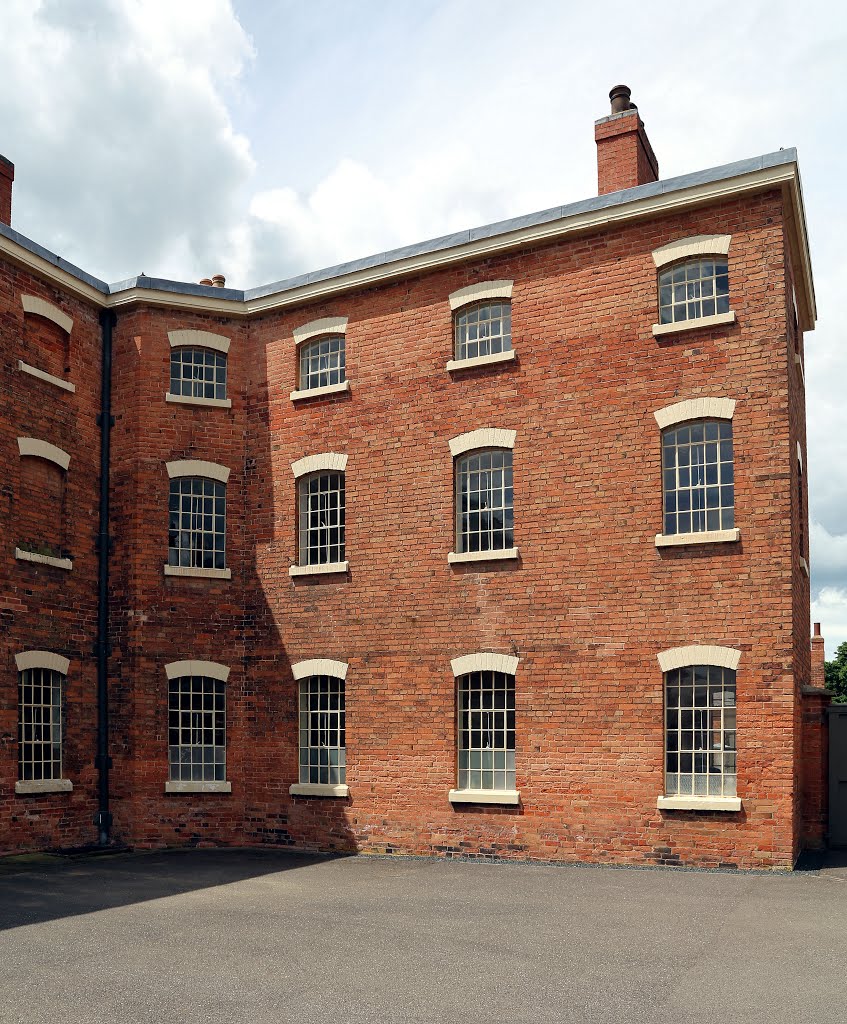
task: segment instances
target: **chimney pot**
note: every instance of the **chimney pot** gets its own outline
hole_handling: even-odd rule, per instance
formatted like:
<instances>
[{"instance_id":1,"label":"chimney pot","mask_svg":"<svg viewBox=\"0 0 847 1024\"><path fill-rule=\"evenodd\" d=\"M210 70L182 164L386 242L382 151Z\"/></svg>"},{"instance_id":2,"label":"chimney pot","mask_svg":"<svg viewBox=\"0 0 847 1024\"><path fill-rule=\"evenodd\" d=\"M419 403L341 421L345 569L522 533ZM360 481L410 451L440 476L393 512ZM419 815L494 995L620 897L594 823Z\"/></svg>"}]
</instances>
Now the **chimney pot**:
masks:
<instances>
[{"instance_id":1,"label":"chimney pot","mask_svg":"<svg viewBox=\"0 0 847 1024\"><path fill-rule=\"evenodd\" d=\"M609 92L609 97L611 101L611 112L614 114L630 109L631 105L630 101L631 91L626 85L617 85Z\"/></svg>"},{"instance_id":2,"label":"chimney pot","mask_svg":"<svg viewBox=\"0 0 847 1024\"><path fill-rule=\"evenodd\" d=\"M199 284L205 286L209 286L209 287L213 286L213 281L209 278L204 278L199 281Z\"/></svg>"},{"instance_id":3,"label":"chimney pot","mask_svg":"<svg viewBox=\"0 0 847 1024\"><path fill-rule=\"evenodd\" d=\"M221 274L213 275L211 283L214 287L221 288L225 287L225 276Z\"/></svg>"},{"instance_id":4,"label":"chimney pot","mask_svg":"<svg viewBox=\"0 0 847 1024\"><path fill-rule=\"evenodd\" d=\"M659 176L657 160L647 137L644 126L636 106L630 102L630 89L624 85L618 85L611 90L612 114L595 122L595 140L597 144L598 174L598 191L600 195L657 181Z\"/></svg>"},{"instance_id":5,"label":"chimney pot","mask_svg":"<svg viewBox=\"0 0 847 1024\"><path fill-rule=\"evenodd\" d=\"M814 624L814 636L821 636L821 625L819 621Z\"/></svg>"}]
</instances>

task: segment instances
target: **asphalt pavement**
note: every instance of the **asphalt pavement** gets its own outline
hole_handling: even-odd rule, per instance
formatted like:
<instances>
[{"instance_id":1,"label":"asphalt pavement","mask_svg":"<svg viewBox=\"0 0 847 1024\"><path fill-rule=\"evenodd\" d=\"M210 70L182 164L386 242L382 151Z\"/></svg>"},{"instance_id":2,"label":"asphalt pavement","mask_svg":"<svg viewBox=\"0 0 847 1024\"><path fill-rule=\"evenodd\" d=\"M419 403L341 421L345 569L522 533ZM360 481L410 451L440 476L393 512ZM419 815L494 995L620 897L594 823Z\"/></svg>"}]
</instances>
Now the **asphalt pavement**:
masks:
<instances>
[{"instance_id":1,"label":"asphalt pavement","mask_svg":"<svg viewBox=\"0 0 847 1024\"><path fill-rule=\"evenodd\" d=\"M101 856L8 858L0 861L0 1023L5 1024L154 1024L320 1022L403 1024L485 1022L672 1024L779 1024L808 1019L819 1024L847 1021L847 856L834 857L819 870L780 874L489 863L365 857L329 858L259 850L195 850Z\"/></svg>"}]
</instances>

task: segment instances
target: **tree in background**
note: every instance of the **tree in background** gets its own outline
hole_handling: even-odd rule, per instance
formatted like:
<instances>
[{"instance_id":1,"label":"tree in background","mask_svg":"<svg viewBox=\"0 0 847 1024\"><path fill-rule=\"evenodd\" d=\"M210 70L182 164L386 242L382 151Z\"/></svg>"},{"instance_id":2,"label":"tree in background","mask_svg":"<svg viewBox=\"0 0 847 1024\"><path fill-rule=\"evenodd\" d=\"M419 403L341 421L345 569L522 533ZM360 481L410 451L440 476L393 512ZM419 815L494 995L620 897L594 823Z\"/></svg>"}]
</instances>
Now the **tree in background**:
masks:
<instances>
[{"instance_id":1,"label":"tree in background","mask_svg":"<svg viewBox=\"0 0 847 1024\"><path fill-rule=\"evenodd\" d=\"M834 660L825 662L825 685L833 694L833 703L847 703L847 640L837 648Z\"/></svg>"}]
</instances>

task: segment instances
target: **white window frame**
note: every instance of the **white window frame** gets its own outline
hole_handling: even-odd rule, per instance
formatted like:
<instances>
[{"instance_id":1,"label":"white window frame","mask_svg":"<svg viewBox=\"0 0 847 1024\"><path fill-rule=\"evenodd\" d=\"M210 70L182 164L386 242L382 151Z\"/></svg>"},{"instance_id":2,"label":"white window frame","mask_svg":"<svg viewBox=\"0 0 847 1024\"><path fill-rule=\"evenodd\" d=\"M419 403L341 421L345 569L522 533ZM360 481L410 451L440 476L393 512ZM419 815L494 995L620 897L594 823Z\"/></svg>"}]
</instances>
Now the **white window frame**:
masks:
<instances>
[{"instance_id":1,"label":"white window frame","mask_svg":"<svg viewBox=\"0 0 847 1024\"><path fill-rule=\"evenodd\" d=\"M736 405L735 400L722 397L703 397L681 401L655 411L654 416L660 430L660 440L666 430L688 422L694 423L706 420L726 420L732 422ZM655 535L655 547L660 548L715 543L733 543L739 541L742 534L739 527L723 530L710 530L673 534L659 533ZM664 526L664 479L662 475L663 521ZM733 435L733 465L735 461L735 439ZM664 455L662 450L662 474L664 474Z\"/></svg>"},{"instance_id":2,"label":"white window frame","mask_svg":"<svg viewBox=\"0 0 847 1024\"><path fill-rule=\"evenodd\" d=\"M512 344L512 337L510 329L510 348L507 350L469 358L459 358L456 354L457 350L456 345L457 317L462 315L466 308L500 300L503 304L508 303L511 311L513 287L514 282L510 280L497 280L485 282L479 282L452 292L448 297L452 318L452 347L453 355L444 368L449 372L476 368L501 363L513 362L517 357Z\"/></svg>"},{"instance_id":3,"label":"white window frame","mask_svg":"<svg viewBox=\"0 0 847 1024\"><path fill-rule=\"evenodd\" d=\"M170 756L170 727L171 702L170 683L175 680L189 678L205 678L222 684L224 688L224 763L226 775L229 733L228 716L226 711L227 697L227 685L230 673L229 666L214 662L202 660L182 660L164 665L168 684L168 778L165 783L164 791L169 794L229 794L232 788L230 780L190 780L174 779L170 777L173 767Z\"/></svg>"},{"instance_id":4,"label":"white window frame","mask_svg":"<svg viewBox=\"0 0 847 1024\"><path fill-rule=\"evenodd\" d=\"M488 652L479 652L451 659L451 667L455 681L456 745L457 759L454 769L458 780L458 765L459 741L461 734L461 712L459 704L459 694L460 680L468 675L479 672L487 672L500 673L512 677L517 693L517 672L520 660L517 656ZM514 806L520 804L520 791L516 789L510 790L480 789L465 789L453 788L448 793L448 799L451 804L484 804Z\"/></svg>"},{"instance_id":5,"label":"white window frame","mask_svg":"<svg viewBox=\"0 0 847 1024\"><path fill-rule=\"evenodd\" d=\"M454 494L453 539L454 547L458 547L461 534L460 529L460 512L457 476L458 459L472 452L496 449L514 449L516 430L497 428L481 428L453 437L448 443L453 460ZM519 548L513 545L509 548L483 551L467 552L452 551L448 553L448 564L459 564L511 560L516 560L519 556Z\"/></svg>"},{"instance_id":6,"label":"white window frame","mask_svg":"<svg viewBox=\"0 0 847 1024\"><path fill-rule=\"evenodd\" d=\"M322 658L304 660L290 665L294 680L298 683L298 717L302 714L300 707L301 698L300 691L303 682L314 677L330 677L340 680L344 687L344 698L345 732L346 730L346 682L348 671L348 663L336 660ZM349 796L349 787L345 779L345 783L327 784L297 781L289 786L289 794L293 796L345 798ZM298 765L302 748L298 742ZM346 745L345 747L345 770L346 768Z\"/></svg>"},{"instance_id":7,"label":"white window frame","mask_svg":"<svg viewBox=\"0 0 847 1024\"><path fill-rule=\"evenodd\" d=\"M205 350L223 355L226 360L226 388L229 393L229 365L228 354L231 342L226 336L207 331L186 329L167 332L171 351L178 349ZM232 403L229 397L221 399L172 394L169 389L165 396L165 401L170 403L215 408L231 408Z\"/></svg>"},{"instance_id":8,"label":"white window frame","mask_svg":"<svg viewBox=\"0 0 847 1024\"><path fill-rule=\"evenodd\" d=\"M295 344L297 360L296 365L296 374L297 386L290 394L290 401L295 402L310 398L350 392L350 384L347 374L346 358L347 354L346 338L348 319L345 315L337 317L326 317L311 321L296 328L292 332ZM301 378L301 347L304 343L317 340L325 336L344 338L345 364L345 380L323 387L303 388Z\"/></svg>"},{"instance_id":9,"label":"white window frame","mask_svg":"<svg viewBox=\"0 0 847 1024\"><path fill-rule=\"evenodd\" d=\"M292 578L301 576L346 573L349 567L349 560L311 565L302 564L300 559L302 546L300 517L301 487L307 478L317 474L338 473L344 475L345 489L345 556L347 551L346 540L346 523L347 503L346 472L348 457L345 453L325 452L304 457L292 463L291 467L295 480L297 524L296 529L297 563L289 566L289 574Z\"/></svg>"},{"instance_id":10,"label":"white window frame","mask_svg":"<svg viewBox=\"0 0 847 1024\"><path fill-rule=\"evenodd\" d=\"M231 470L223 465L202 460L177 460L166 463L169 480L187 477L207 479L227 485ZM231 580L231 567L211 568L187 566L177 566L166 563L164 567L164 576L189 577ZM225 500L228 504L228 494L225 493ZM167 492L170 498L170 486ZM227 514L225 510L225 522Z\"/></svg>"},{"instance_id":11,"label":"white window frame","mask_svg":"<svg viewBox=\"0 0 847 1024\"><path fill-rule=\"evenodd\" d=\"M28 780L17 778L15 785L15 795L36 795L48 793L69 792L73 790L73 782L64 776L64 740L63 727L67 680L70 661L65 657L51 652L40 650L31 650L18 653L15 658L18 692L20 696L21 676L24 672L41 670L55 673L60 676L59 744L60 750L60 777L54 779ZM20 714L20 702L18 708L18 728L21 729ZM19 748L18 761L18 773L21 765Z\"/></svg>"},{"instance_id":12,"label":"white window frame","mask_svg":"<svg viewBox=\"0 0 847 1024\"><path fill-rule=\"evenodd\" d=\"M663 718L667 713L667 673L675 669L702 666L725 668L737 672L742 652L736 649L717 645L690 645L668 649L659 653L657 658L662 677L662 696ZM664 795L665 766L667 753L666 719L663 725L662 776L663 780L662 793L657 799L657 809L667 811L680 810L736 812L742 810L742 800L736 796Z\"/></svg>"},{"instance_id":13,"label":"white window frame","mask_svg":"<svg viewBox=\"0 0 847 1024\"><path fill-rule=\"evenodd\" d=\"M727 257L732 235L696 235L673 241L654 250L651 255L657 272L657 290L658 288L658 272L670 264L721 257ZM731 309L723 313L664 324L658 323L653 325L652 331L655 338L688 330L732 324L736 322L736 313Z\"/></svg>"}]
</instances>

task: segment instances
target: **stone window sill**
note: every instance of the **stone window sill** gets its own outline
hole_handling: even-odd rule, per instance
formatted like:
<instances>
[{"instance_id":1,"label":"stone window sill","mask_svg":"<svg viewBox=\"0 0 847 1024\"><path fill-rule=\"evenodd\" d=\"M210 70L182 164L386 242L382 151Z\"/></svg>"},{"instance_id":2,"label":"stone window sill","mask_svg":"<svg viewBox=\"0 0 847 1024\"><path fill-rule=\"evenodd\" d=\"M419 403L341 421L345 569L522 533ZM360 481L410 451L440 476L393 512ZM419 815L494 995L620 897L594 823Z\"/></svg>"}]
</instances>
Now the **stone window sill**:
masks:
<instances>
[{"instance_id":1,"label":"stone window sill","mask_svg":"<svg viewBox=\"0 0 847 1024\"><path fill-rule=\"evenodd\" d=\"M704 317L665 324L653 324L652 331L654 336L658 337L691 330L733 324L737 321L735 311L731 310L727 312Z\"/></svg>"},{"instance_id":2,"label":"stone window sill","mask_svg":"<svg viewBox=\"0 0 847 1024\"><path fill-rule=\"evenodd\" d=\"M232 404L230 399L221 399L176 395L166 392L165 397L166 402L171 403L207 407L230 408Z\"/></svg>"},{"instance_id":3,"label":"stone window sill","mask_svg":"<svg viewBox=\"0 0 847 1024\"><path fill-rule=\"evenodd\" d=\"M193 577L215 579L231 579L231 569L228 568L222 569L180 566L174 566L166 564L164 567L164 576L189 577Z\"/></svg>"},{"instance_id":4,"label":"stone window sill","mask_svg":"<svg viewBox=\"0 0 847 1024\"><path fill-rule=\"evenodd\" d=\"M19 360L18 363L18 370L46 382L58 387L71 393L75 393L76 389L74 384L70 382L46 372Z\"/></svg>"},{"instance_id":5,"label":"stone window sill","mask_svg":"<svg viewBox=\"0 0 847 1024\"><path fill-rule=\"evenodd\" d=\"M515 790L450 790L447 795L451 804L466 803L504 805L518 805L520 801L520 792Z\"/></svg>"},{"instance_id":6,"label":"stone window sill","mask_svg":"<svg viewBox=\"0 0 847 1024\"><path fill-rule=\"evenodd\" d=\"M69 571L73 569L73 563L72 559L45 555L16 548L15 555L16 559L50 566Z\"/></svg>"},{"instance_id":7,"label":"stone window sill","mask_svg":"<svg viewBox=\"0 0 847 1024\"><path fill-rule=\"evenodd\" d=\"M810 572L808 562L802 555L800 558L800 566L805 575L809 578Z\"/></svg>"},{"instance_id":8,"label":"stone window sill","mask_svg":"<svg viewBox=\"0 0 847 1024\"><path fill-rule=\"evenodd\" d=\"M732 543L740 540L740 529L736 528L730 530L708 531L671 535L659 534L655 536L655 547L666 547L713 543Z\"/></svg>"},{"instance_id":9,"label":"stone window sill","mask_svg":"<svg viewBox=\"0 0 847 1024\"><path fill-rule=\"evenodd\" d=\"M20 780L15 783L15 793L18 795L33 795L49 793L68 792L73 791L73 784L71 780L67 779L54 779L50 780Z\"/></svg>"},{"instance_id":10,"label":"stone window sill","mask_svg":"<svg viewBox=\"0 0 847 1024\"><path fill-rule=\"evenodd\" d=\"M328 784L296 783L289 786L289 794L293 796L327 797L332 798L345 798L349 796L349 787L345 784Z\"/></svg>"},{"instance_id":11,"label":"stone window sill","mask_svg":"<svg viewBox=\"0 0 847 1024\"><path fill-rule=\"evenodd\" d=\"M446 365L446 370L450 372L515 361L516 355L514 350L509 350L481 356L463 359L450 360Z\"/></svg>"},{"instance_id":12,"label":"stone window sill","mask_svg":"<svg viewBox=\"0 0 847 1024\"><path fill-rule=\"evenodd\" d=\"M296 577L310 575L316 575L346 573L350 562L346 561L335 563L326 563L315 565L292 565L289 569L289 576Z\"/></svg>"},{"instance_id":13,"label":"stone window sill","mask_svg":"<svg viewBox=\"0 0 847 1024\"><path fill-rule=\"evenodd\" d=\"M519 554L519 550L516 546L511 548L485 551L460 553L452 552L448 553L448 564L456 564L502 560L514 560L518 558Z\"/></svg>"},{"instance_id":14,"label":"stone window sill","mask_svg":"<svg viewBox=\"0 0 847 1024\"><path fill-rule=\"evenodd\" d=\"M339 383L322 387L292 391L290 394L291 401L295 402L306 399L328 395L345 393L350 391L350 384L348 380Z\"/></svg>"},{"instance_id":15,"label":"stone window sill","mask_svg":"<svg viewBox=\"0 0 847 1024\"><path fill-rule=\"evenodd\" d=\"M737 812L742 809L741 799L736 797L706 797L684 796L658 796L657 801L657 808L661 810L683 810Z\"/></svg>"},{"instance_id":16,"label":"stone window sill","mask_svg":"<svg viewBox=\"0 0 847 1024\"><path fill-rule=\"evenodd\" d=\"M167 781L165 784L165 792L175 794L229 793L231 793L231 781L178 781Z\"/></svg>"}]
</instances>

